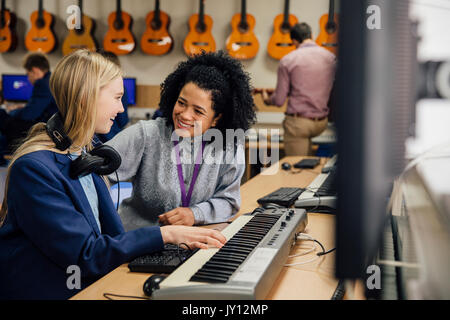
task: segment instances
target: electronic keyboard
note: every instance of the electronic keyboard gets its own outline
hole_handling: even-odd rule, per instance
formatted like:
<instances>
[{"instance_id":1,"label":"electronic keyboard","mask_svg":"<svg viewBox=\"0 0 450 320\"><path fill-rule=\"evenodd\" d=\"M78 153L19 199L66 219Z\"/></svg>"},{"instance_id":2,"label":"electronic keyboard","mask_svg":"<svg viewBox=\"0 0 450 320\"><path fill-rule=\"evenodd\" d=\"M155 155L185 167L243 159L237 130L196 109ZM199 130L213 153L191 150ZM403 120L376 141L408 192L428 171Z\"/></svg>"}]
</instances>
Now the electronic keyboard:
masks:
<instances>
[{"instance_id":1,"label":"electronic keyboard","mask_svg":"<svg viewBox=\"0 0 450 320\"><path fill-rule=\"evenodd\" d=\"M284 208L274 209L257 208L253 213L240 216L233 221L222 233L227 239L227 243L221 248L202 249L198 251L159 284L160 289L153 291L152 299L227 299L264 299L272 287L288 257L291 246L295 241L295 234L304 230L307 224L307 216L305 210Z\"/></svg>"}]
</instances>

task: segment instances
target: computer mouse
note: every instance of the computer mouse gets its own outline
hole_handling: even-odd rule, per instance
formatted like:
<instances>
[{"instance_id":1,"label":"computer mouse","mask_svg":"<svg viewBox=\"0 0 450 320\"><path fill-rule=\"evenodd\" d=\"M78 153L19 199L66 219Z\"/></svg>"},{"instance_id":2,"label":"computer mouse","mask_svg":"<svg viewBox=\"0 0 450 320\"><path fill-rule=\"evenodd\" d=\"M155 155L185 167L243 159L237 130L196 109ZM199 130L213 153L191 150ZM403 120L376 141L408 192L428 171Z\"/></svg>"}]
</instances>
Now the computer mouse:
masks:
<instances>
[{"instance_id":1,"label":"computer mouse","mask_svg":"<svg viewBox=\"0 0 450 320\"><path fill-rule=\"evenodd\" d=\"M154 291L159 289L159 285L166 277L167 276L159 275L152 275L146 280L143 286L143 290L145 295L148 296L152 296L152 294Z\"/></svg>"},{"instance_id":2,"label":"computer mouse","mask_svg":"<svg viewBox=\"0 0 450 320\"><path fill-rule=\"evenodd\" d=\"M291 164L286 162L283 162L281 166L283 170L290 170L291 168Z\"/></svg>"}]
</instances>

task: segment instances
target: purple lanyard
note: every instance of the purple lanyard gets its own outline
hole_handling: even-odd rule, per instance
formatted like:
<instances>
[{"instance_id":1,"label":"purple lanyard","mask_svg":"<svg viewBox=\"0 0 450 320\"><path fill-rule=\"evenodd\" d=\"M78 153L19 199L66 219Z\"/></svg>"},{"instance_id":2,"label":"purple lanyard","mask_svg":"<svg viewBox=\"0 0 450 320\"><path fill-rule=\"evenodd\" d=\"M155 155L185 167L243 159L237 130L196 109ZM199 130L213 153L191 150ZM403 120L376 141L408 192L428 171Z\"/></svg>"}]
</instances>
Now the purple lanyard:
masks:
<instances>
[{"instance_id":1,"label":"purple lanyard","mask_svg":"<svg viewBox=\"0 0 450 320\"><path fill-rule=\"evenodd\" d=\"M178 145L178 141L174 141L174 144L176 152L177 168L180 186L182 199L182 207L189 207L190 202L193 190L199 171L201 163L203 151L205 145L205 141L202 142L202 146L197 155L195 163L193 175L191 181L187 196L184 181L180 156L179 146Z\"/></svg>"}]
</instances>

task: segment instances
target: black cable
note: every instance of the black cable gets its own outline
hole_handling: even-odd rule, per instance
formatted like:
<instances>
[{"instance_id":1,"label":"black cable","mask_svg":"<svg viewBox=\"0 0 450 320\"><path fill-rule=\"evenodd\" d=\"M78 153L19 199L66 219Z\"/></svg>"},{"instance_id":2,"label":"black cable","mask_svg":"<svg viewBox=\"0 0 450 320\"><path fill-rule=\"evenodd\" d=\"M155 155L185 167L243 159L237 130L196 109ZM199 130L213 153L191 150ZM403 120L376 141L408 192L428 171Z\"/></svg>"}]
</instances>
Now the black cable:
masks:
<instances>
[{"instance_id":1,"label":"black cable","mask_svg":"<svg viewBox=\"0 0 450 320\"><path fill-rule=\"evenodd\" d=\"M118 176L117 169L115 172L118 183L117 182L118 187L118 191L117 204L117 210L116 208L117 212L119 208L120 194L120 181Z\"/></svg>"},{"instance_id":2,"label":"black cable","mask_svg":"<svg viewBox=\"0 0 450 320\"><path fill-rule=\"evenodd\" d=\"M323 252L317 253L317 256L322 256L330 253L336 250L336 248L333 248L329 250L325 252Z\"/></svg>"},{"instance_id":3,"label":"black cable","mask_svg":"<svg viewBox=\"0 0 450 320\"><path fill-rule=\"evenodd\" d=\"M331 298L331 300L342 300L345 294L345 284L343 280L339 280L338 284Z\"/></svg>"}]
</instances>

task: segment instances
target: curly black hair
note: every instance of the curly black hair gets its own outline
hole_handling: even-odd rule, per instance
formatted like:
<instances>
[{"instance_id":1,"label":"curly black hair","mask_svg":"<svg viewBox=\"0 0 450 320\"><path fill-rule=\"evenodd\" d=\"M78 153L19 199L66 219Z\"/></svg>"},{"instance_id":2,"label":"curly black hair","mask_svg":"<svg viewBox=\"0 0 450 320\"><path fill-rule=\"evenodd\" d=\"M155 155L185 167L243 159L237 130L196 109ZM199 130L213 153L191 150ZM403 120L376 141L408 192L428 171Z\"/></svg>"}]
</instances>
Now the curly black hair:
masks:
<instances>
[{"instance_id":1,"label":"curly black hair","mask_svg":"<svg viewBox=\"0 0 450 320\"><path fill-rule=\"evenodd\" d=\"M241 129L245 131L249 129L256 119L256 115L249 75L244 71L241 63L223 51L219 51L212 53L204 53L190 57L185 61L179 63L175 71L168 75L161 85L161 96L159 106L163 117L167 119L167 125L174 127L172 115L175 104L184 85L191 82L203 90L210 91L212 95L212 106L215 113L215 117L221 114L221 118L217 122L215 128L221 131L225 137L226 129Z\"/></svg>"}]
</instances>

